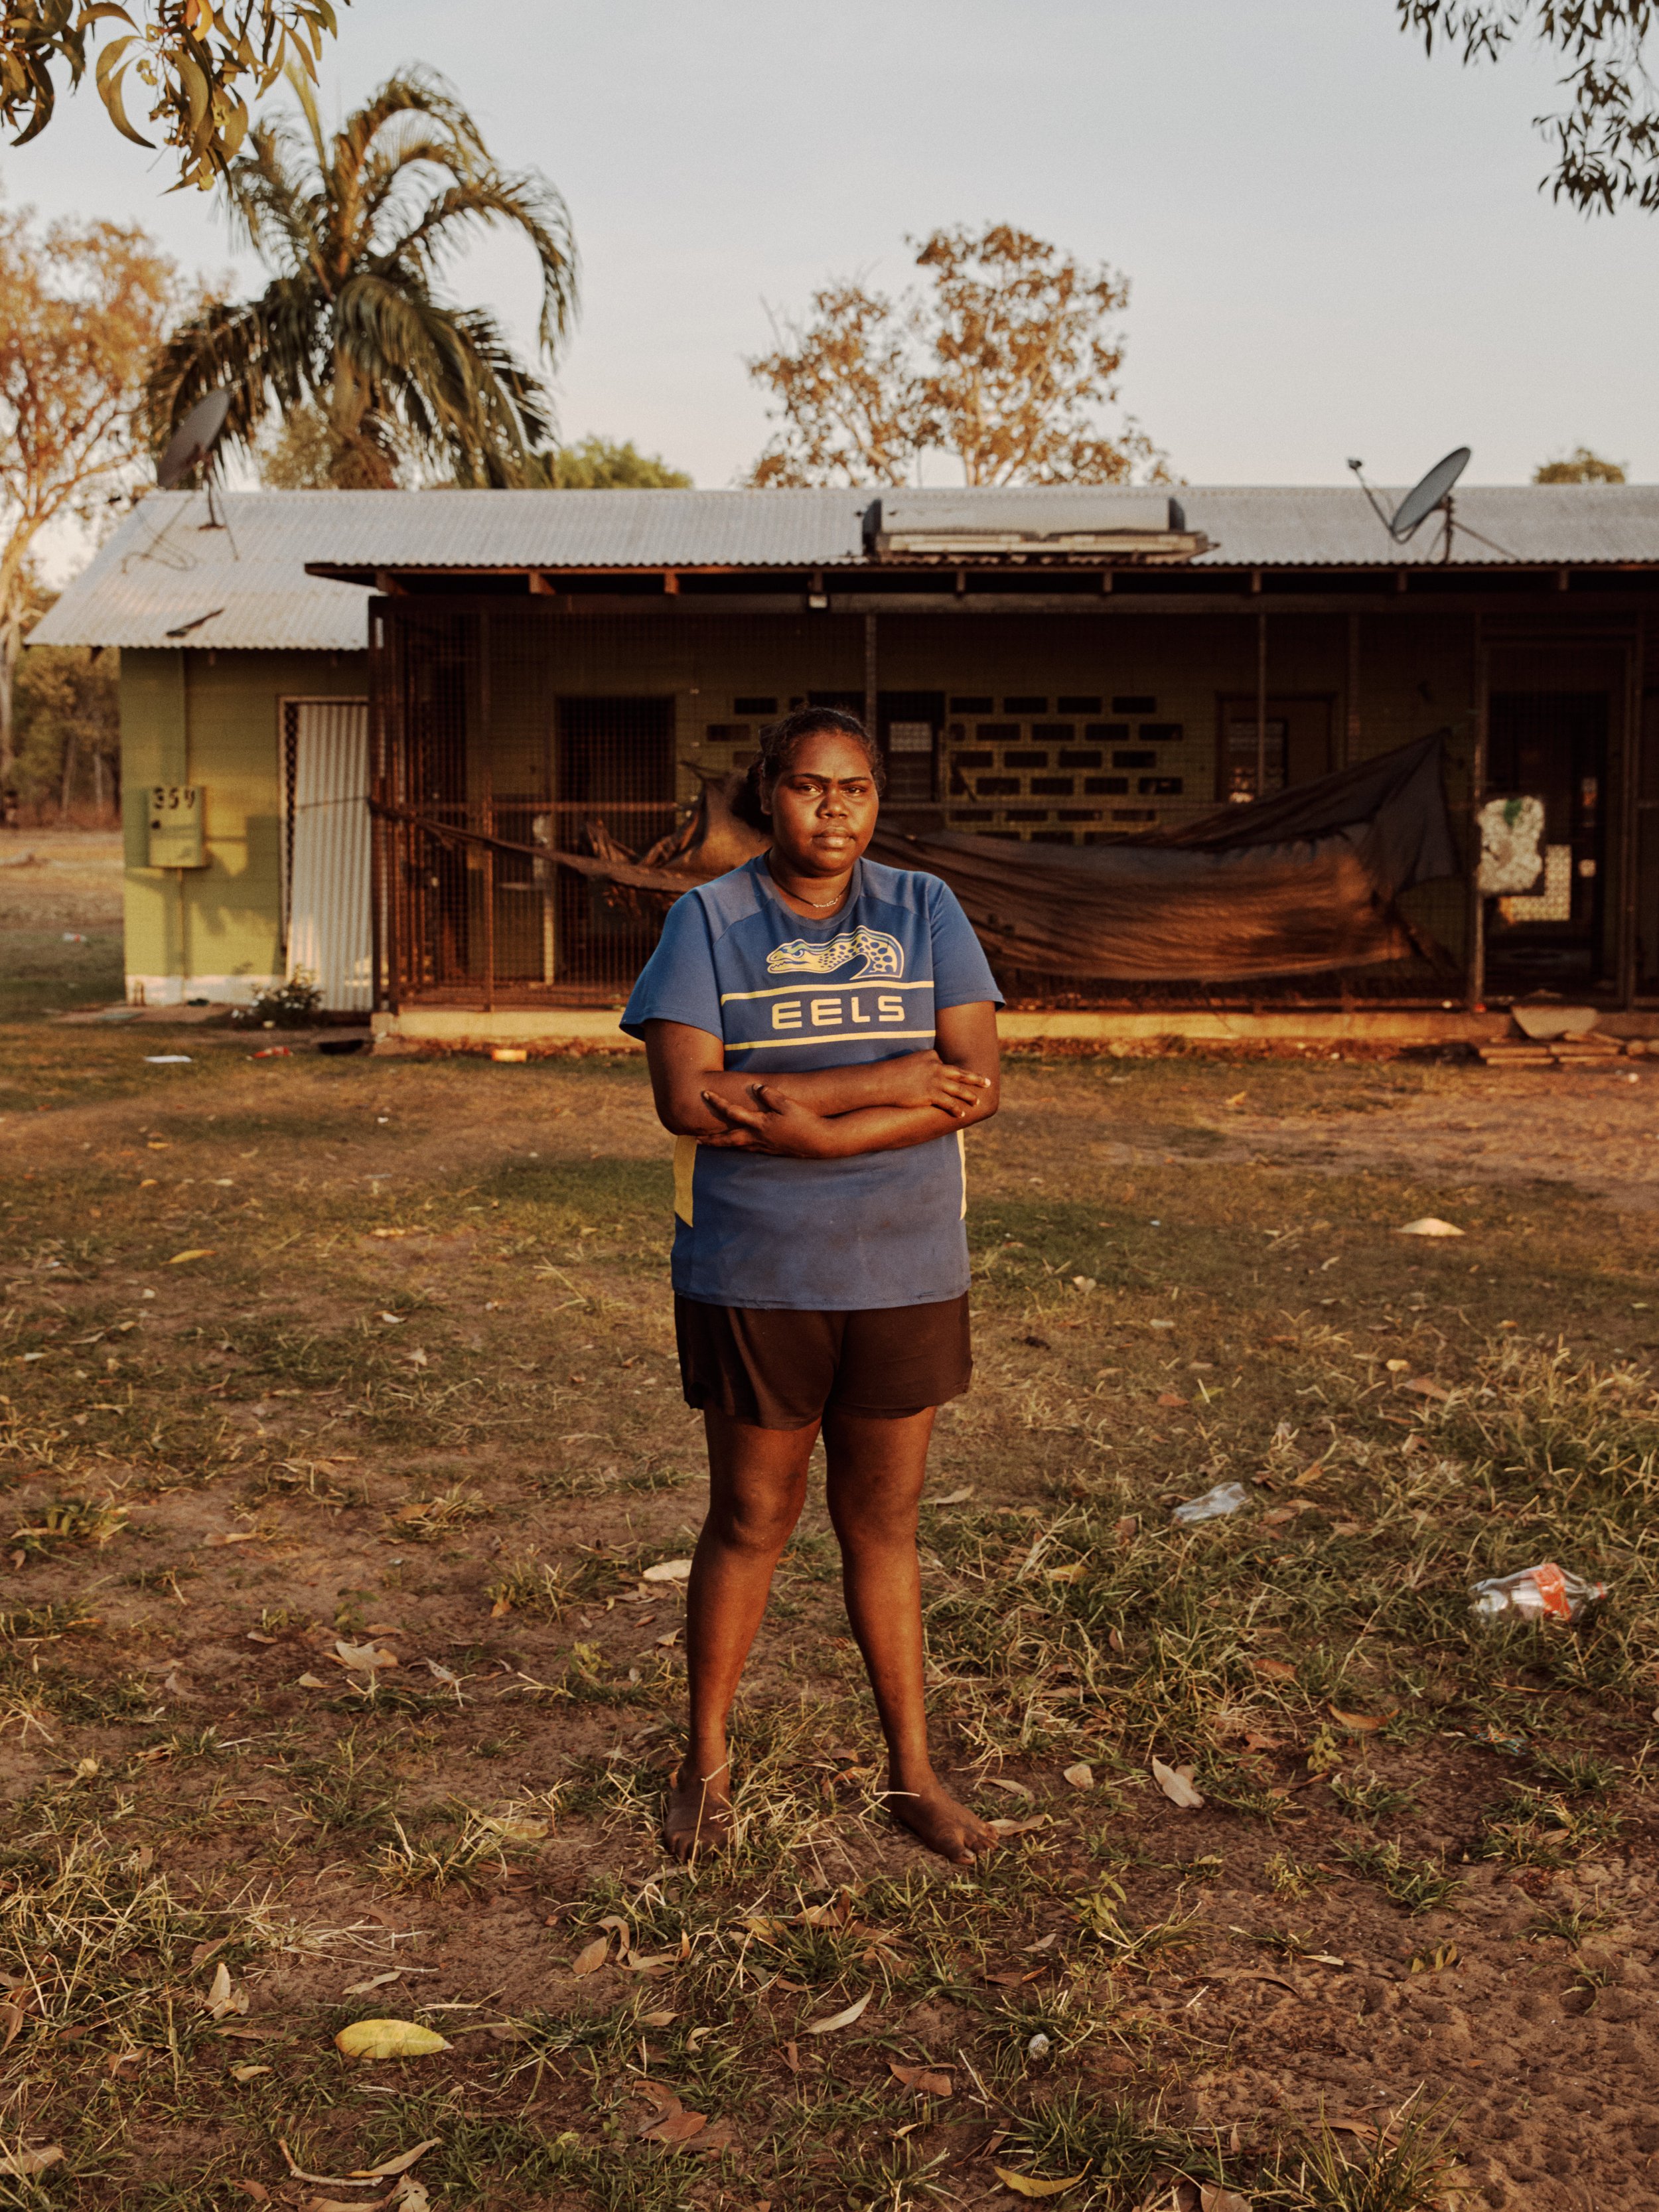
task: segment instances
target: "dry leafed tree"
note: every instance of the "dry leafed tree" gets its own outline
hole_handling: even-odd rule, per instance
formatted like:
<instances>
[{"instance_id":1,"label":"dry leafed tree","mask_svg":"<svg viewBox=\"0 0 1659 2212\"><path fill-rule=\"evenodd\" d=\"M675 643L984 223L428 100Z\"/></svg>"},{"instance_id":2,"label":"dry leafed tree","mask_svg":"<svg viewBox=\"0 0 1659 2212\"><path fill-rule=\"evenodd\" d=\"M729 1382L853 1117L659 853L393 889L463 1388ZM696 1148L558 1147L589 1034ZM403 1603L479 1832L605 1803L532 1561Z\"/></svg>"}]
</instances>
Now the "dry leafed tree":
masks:
<instances>
[{"instance_id":1,"label":"dry leafed tree","mask_svg":"<svg viewBox=\"0 0 1659 2212\"><path fill-rule=\"evenodd\" d=\"M8 781L14 761L12 683L31 598L30 558L43 531L67 519L93 517L121 488L129 472L148 453L147 437L137 414L144 375L175 299L175 270L142 229L104 221L55 223L41 233L30 210L0 215L0 786Z\"/></svg>"},{"instance_id":2,"label":"dry leafed tree","mask_svg":"<svg viewBox=\"0 0 1659 2212\"><path fill-rule=\"evenodd\" d=\"M808 319L781 324L775 349L747 363L751 376L770 391L779 428L748 479L757 486L906 483L929 452L955 456L969 484L1115 483L1164 477L1163 458L1134 422L1116 410L1124 342L1113 320L1128 303L1128 282L1107 266L1091 268L1033 235L1003 224L937 231L913 245L921 280L896 300L854 279L831 283L814 295Z\"/></svg>"}]
</instances>

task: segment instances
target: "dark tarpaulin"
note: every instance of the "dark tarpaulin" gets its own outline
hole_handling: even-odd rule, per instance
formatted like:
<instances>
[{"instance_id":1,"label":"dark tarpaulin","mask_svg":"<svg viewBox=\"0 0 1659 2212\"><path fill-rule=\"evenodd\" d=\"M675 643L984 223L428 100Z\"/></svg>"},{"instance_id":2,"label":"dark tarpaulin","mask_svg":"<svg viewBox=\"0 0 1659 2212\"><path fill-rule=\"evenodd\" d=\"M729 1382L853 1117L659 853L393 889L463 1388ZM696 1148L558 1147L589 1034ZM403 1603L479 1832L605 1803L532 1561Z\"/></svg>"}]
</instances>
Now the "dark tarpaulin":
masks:
<instances>
[{"instance_id":1,"label":"dark tarpaulin","mask_svg":"<svg viewBox=\"0 0 1659 2212\"><path fill-rule=\"evenodd\" d=\"M1443 793L1443 730L1388 754L1248 805L1226 807L1183 828L1085 847L1015 842L944 831L914 837L877 830L872 857L940 876L956 893L988 951L1022 969L1076 978L1202 981L1313 972L1402 959L1419 949L1394 903L1412 885L1460 872Z\"/></svg>"}]
</instances>

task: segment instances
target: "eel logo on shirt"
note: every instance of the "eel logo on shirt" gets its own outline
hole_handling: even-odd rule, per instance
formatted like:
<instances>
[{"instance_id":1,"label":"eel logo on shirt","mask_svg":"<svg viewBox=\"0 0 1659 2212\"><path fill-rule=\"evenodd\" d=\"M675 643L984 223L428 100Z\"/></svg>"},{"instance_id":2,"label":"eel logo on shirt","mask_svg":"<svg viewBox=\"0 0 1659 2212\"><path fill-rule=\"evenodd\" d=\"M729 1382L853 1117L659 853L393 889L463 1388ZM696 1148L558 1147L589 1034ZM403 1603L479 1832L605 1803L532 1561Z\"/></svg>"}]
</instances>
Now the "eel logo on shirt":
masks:
<instances>
[{"instance_id":1,"label":"eel logo on shirt","mask_svg":"<svg viewBox=\"0 0 1659 2212\"><path fill-rule=\"evenodd\" d=\"M904 973L904 951L898 940L890 934L862 926L820 944L798 939L777 946L769 954L766 963L769 973L828 975L858 957L866 963L846 981L855 983L874 979L896 979Z\"/></svg>"}]
</instances>

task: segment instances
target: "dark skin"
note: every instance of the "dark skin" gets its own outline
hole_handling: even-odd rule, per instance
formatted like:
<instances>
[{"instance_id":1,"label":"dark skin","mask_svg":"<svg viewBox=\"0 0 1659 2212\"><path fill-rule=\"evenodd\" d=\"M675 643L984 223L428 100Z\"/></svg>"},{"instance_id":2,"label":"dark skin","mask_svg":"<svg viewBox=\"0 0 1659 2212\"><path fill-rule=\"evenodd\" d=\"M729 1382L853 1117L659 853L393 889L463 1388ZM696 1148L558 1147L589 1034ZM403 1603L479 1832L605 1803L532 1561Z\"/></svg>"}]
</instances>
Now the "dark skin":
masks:
<instances>
[{"instance_id":1,"label":"dark skin","mask_svg":"<svg viewBox=\"0 0 1659 2212\"><path fill-rule=\"evenodd\" d=\"M847 1612L869 1675L889 1753L886 1802L894 1816L943 1856L963 1865L995 1848L994 1832L949 1793L934 1772L927 1745L917 1525L935 1407L892 1419L853 1415L832 1407L822 1420L795 1430L769 1430L706 1410L711 1504L692 1559L686 1633L690 1709L689 1752L671 1788L664 1839L681 1860L724 1846L732 1826L726 1724L738 1683L764 1610L774 1571L804 1506L810 1455L821 1432L827 1460L826 1499L840 1547ZM935 1049L862 1066L756 1077L725 1070L722 1041L708 1031L663 1020L647 1024L647 1053L658 1115L667 1129L717 1147L793 1158L836 1158L909 1147L991 1116L1000 1100L994 1007L988 1002L937 1011ZM781 902L805 918L830 920L848 896L853 872L875 828L878 797L863 748L842 732L822 732L805 740L790 768L764 791L775 839L767 863ZM803 1266L810 1266L811 1222L803 1220Z\"/></svg>"}]
</instances>

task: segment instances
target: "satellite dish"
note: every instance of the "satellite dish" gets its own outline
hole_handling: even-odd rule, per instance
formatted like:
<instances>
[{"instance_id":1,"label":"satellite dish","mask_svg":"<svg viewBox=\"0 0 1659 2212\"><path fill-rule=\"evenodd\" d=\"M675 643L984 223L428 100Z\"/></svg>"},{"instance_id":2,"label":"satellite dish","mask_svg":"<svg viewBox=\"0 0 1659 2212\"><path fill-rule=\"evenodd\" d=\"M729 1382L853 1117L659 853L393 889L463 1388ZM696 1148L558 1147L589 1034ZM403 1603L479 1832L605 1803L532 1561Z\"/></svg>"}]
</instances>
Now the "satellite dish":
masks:
<instances>
[{"instance_id":1,"label":"satellite dish","mask_svg":"<svg viewBox=\"0 0 1659 2212\"><path fill-rule=\"evenodd\" d=\"M156 472L159 489L171 489L183 478L209 459L224 428L232 398L228 391L219 390L201 399L192 407L170 441L158 465Z\"/></svg>"},{"instance_id":2,"label":"satellite dish","mask_svg":"<svg viewBox=\"0 0 1659 2212\"><path fill-rule=\"evenodd\" d=\"M1462 446L1449 453L1425 473L1403 499L1388 525L1389 534L1398 543L1407 543L1431 513L1449 505L1449 495L1471 459L1471 449Z\"/></svg>"}]
</instances>

